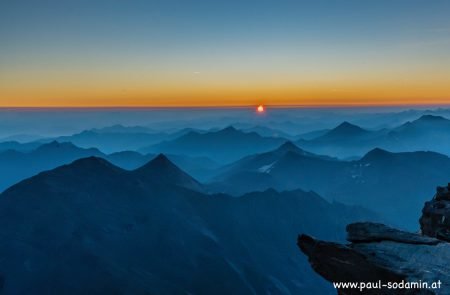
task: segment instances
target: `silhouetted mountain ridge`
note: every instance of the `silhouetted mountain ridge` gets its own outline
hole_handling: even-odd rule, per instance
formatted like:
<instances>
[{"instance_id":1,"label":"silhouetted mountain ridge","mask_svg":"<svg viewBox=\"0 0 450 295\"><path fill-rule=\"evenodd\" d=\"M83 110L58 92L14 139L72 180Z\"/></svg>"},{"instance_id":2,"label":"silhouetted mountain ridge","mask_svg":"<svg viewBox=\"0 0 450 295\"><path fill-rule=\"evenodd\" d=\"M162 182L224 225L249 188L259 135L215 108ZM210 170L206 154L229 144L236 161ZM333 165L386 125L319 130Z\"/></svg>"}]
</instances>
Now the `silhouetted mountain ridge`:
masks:
<instances>
[{"instance_id":1,"label":"silhouetted mountain ridge","mask_svg":"<svg viewBox=\"0 0 450 295\"><path fill-rule=\"evenodd\" d=\"M0 195L0 247L2 292L24 294L31 290L37 294L111 294L118 291L129 294L212 294L238 294L275 292L279 294L300 293L314 294L323 291L323 282L316 279L303 258L296 254L295 237L298 230L323 238L343 240L335 234L343 231L345 224L363 217L371 218L372 214L360 208L328 203L315 194L299 190L279 193L273 190L248 194L237 199L226 195L207 195L175 185L146 181L149 170L152 177L155 169L180 172L165 156L161 155L134 172L123 170L100 158L94 157L85 158L29 178L13 186ZM320 211L321 217L320 223L315 222Z\"/></svg>"}]
</instances>

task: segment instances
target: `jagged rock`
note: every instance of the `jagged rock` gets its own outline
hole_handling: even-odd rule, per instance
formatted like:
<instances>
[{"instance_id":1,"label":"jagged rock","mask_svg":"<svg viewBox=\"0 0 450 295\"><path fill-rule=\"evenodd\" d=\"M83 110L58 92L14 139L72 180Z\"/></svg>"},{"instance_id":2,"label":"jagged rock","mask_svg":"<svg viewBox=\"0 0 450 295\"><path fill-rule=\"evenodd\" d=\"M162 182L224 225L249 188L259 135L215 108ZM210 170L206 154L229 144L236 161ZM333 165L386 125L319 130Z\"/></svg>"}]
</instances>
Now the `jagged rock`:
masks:
<instances>
[{"instance_id":1,"label":"jagged rock","mask_svg":"<svg viewBox=\"0 0 450 295\"><path fill-rule=\"evenodd\" d=\"M375 282L381 280L384 282L389 281L399 282L406 277L382 268L370 263L367 257L347 246L335 243L320 241L306 235L301 235L298 239L298 244L301 250L306 254L313 269L327 280L333 282L358 282L356 281ZM339 294L360 294L360 290L341 290ZM378 290L375 292L367 294L377 294Z\"/></svg>"},{"instance_id":2,"label":"jagged rock","mask_svg":"<svg viewBox=\"0 0 450 295\"><path fill-rule=\"evenodd\" d=\"M329 281L334 282L387 282L425 282L429 284L441 282L441 289L388 289L366 290L362 293L356 289L339 289L338 294L450 294L450 244L436 239L417 234L400 231L381 224L371 223L357 223L347 226L348 238L352 243L348 245L344 245L317 240L311 237L303 235L299 236L298 243L301 250L307 255L314 270Z\"/></svg>"},{"instance_id":3,"label":"jagged rock","mask_svg":"<svg viewBox=\"0 0 450 295\"><path fill-rule=\"evenodd\" d=\"M367 223L354 223L347 226L347 234L348 232L347 240L354 243L363 242L390 241L413 244L422 244L435 245L441 241L437 239L420 235L403 231L397 229L391 228L383 224L365 222Z\"/></svg>"},{"instance_id":4,"label":"jagged rock","mask_svg":"<svg viewBox=\"0 0 450 295\"><path fill-rule=\"evenodd\" d=\"M448 184L447 187L437 187L435 195L431 201L425 203L424 207L422 211L422 215L419 221L420 222L421 230L423 234L431 237L435 237L442 240L450 241L450 184Z\"/></svg>"}]
</instances>

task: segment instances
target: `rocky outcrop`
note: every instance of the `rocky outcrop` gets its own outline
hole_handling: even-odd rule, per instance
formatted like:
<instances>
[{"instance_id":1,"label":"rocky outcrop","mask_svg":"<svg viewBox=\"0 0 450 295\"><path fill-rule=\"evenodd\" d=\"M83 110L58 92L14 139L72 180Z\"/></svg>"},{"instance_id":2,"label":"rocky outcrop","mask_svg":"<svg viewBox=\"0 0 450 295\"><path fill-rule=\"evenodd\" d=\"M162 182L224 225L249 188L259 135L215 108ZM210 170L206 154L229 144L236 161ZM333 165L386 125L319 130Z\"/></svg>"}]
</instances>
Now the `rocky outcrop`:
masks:
<instances>
[{"instance_id":1,"label":"rocky outcrop","mask_svg":"<svg viewBox=\"0 0 450 295\"><path fill-rule=\"evenodd\" d=\"M357 223L351 224L347 226L347 240L351 242L357 243L364 242L374 242L389 241L412 244L416 244L435 245L441 242L434 238L407 232L392 228L387 226L383 224L375 223L367 223Z\"/></svg>"},{"instance_id":2,"label":"rocky outcrop","mask_svg":"<svg viewBox=\"0 0 450 295\"><path fill-rule=\"evenodd\" d=\"M438 187L435 195L431 201L425 203L425 205L422 211L422 216L419 221L421 228L421 232L425 235L438 238L446 241L450 241L450 183L445 187Z\"/></svg>"},{"instance_id":3,"label":"rocky outcrop","mask_svg":"<svg viewBox=\"0 0 450 295\"><path fill-rule=\"evenodd\" d=\"M347 226L348 239L351 243L347 245L339 244L317 240L307 235L301 235L298 239L298 244L301 250L306 254L313 269L330 282L360 282L380 284L371 289L364 289L362 293L358 288L338 288L338 294L450 294L450 244L434 238L412 233L397 230L381 224L373 223L354 223ZM409 283L428 283L429 288L420 288ZM410 288L388 289L389 282L393 287L402 284ZM440 281L440 288L431 288L438 287Z\"/></svg>"},{"instance_id":4,"label":"rocky outcrop","mask_svg":"<svg viewBox=\"0 0 450 295\"><path fill-rule=\"evenodd\" d=\"M450 183L445 187L438 187L435 195L431 201L425 203L420 220L421 233L411 233L392 228L382 224L366 222L362 223L354 223L347 226L347 239L351 244L345 245L317 240L307 235L301 235L298 239L298 246L306 254L313 269L330 282L372 283L372 289L362 288L360 284L351 288L345 287L337 288L338 294L361 294L361 289L363 294L450 294L450 232Z\"/></svg>"}]
</instances>

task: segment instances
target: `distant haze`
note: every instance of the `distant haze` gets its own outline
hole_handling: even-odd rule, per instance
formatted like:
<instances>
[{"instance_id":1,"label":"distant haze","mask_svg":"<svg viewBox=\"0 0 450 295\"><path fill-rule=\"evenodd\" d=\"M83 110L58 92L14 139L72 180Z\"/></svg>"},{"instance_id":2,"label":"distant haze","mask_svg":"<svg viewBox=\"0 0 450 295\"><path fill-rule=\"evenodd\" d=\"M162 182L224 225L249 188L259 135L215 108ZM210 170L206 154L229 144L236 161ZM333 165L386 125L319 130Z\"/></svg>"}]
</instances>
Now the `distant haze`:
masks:
<instances>
[{"instance_id":1,"label":"distant haze","mask_svg":"<svg viewBox=\"0 0 450 295\"><path fill-rule=\"evenodd\" d=\"M48 109L42 108L6 108L0 109L0 138L18 135L37 136L52 136L67 135L88 129L105 127L120 124L126 126L144 126L157 131L175 130L188 127L201 129L222 128L231 125L243 129L258 126L267 126L294 135L326 128L332 128L344 121L348 121L366 128L391 127L419 117L423 114L430 114L446 116L450 118L450 110L445 108L429 107L413 107L343 108L274 108L268 107L265 114L257 114L256 107L228 108L105 108Z\"/></svg>"}]
</instances>

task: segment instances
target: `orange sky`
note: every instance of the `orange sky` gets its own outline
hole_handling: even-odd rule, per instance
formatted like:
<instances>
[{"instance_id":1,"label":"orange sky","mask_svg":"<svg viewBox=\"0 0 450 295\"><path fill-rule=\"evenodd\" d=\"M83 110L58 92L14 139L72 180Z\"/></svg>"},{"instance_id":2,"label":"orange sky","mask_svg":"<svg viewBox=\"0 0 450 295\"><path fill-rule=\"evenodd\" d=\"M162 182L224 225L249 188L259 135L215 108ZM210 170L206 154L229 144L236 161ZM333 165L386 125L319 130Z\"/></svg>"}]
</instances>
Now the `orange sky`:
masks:
<instances>
[{"instance_id":1,"label":"orange sky","mask_svg":"<svg viewBox=\"0 0 450 295\"><path fill-rule=\"evenodd\" d=\"M50 1L40 2L26 0L27 6L11 0L0 8L0 39L2 43L0 58L0 107L197 106L296 105L369 105L450 104L450 1L431 4L422 0L399 1L329 1L326 6L320 1L252 1L248 0L212 1L122 1L106 6L95 1Z\"/></svg>"},{"instance_id":2,"label":"orange sky","mask_svg":"<svg viewBox=\"0 0 450 295\"><path fill-rule=\"evenodd\" d=\"M324 85L307 83L297 85L284 83L269 85L267 83L243 85L237 82L226 84L211 83L188 85L184 83L174 83L172 87L164 85L157 85L153 88L134 84L132 88L120 85L107 86L88 82L77 85L55 82L55 86L31 85L27 84L21 87L20 83L14 87L0 87L0 106L5 107L82 107L119 106L242 106L263 104L268 105L327 105L396 105L419 104L450 104L450 83L441 83L421 81L403 82L366 83L356 82L344 82L328 83Z\"/></svg>"}]
</instances>

